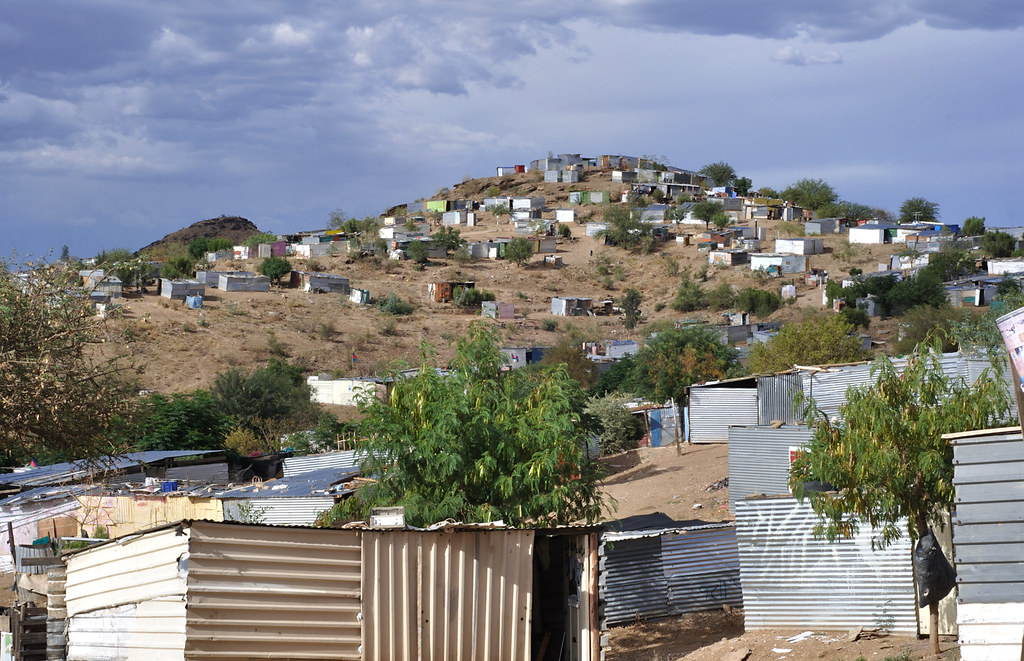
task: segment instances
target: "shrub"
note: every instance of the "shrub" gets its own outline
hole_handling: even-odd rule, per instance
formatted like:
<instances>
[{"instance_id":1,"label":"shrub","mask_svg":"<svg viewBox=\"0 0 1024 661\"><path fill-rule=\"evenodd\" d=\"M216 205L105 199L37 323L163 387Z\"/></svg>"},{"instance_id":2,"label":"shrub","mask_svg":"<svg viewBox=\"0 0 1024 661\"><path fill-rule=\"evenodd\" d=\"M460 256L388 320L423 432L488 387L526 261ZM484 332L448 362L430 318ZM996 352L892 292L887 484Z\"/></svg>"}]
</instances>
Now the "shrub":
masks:
<instances>
[{"instance_id":1,"label":"shrub","mask_svg":"<svg viewBox=\"0 0 1024 661\"><path fill-rule=\"evenodd\" d=\"M376 304L377 309L385 314L394 316L401 315L410 315L415 310L414 305L410 302L400 298L393 292L389 292L388 296L384 299L378 301Z\"/></svg>"},{"instance_id":2,"label":"shrub","mask_svg":"<svg viewBox=\"0 0 1024 661\"><path fill-rule=\"evenodd\" d=\"M457 306L465 308L478 308L483 301L495 301L495 295L491 292L473 287L459 290L454 298L454 302Z\"/></svg>"},{"instance_id":3,"label":"shrub","mask_svg":"<svg viewBox=\"0 0 1024 661\"><path fill-rule=\"evenodd\" d=\"M571 238L572 234L572 231L568 224L560 223L558 226L558 234L561 238L566 239Z\"/></svg>"},{"instance_id":4,"label":"shrub","mask_svg":"<svg viewBox=\"0 0 1024 661\"><path fill-rule=\"evenodd\" d=\"M865 310L852 307L845 307L839 312L852 327L866 329L870 326L870 317Z\"/></svg>"},{"instance_id":5,"label":"shrub","mask_svg":"<svg viewBox=\"0 0 1024 661\"><path fill-rule=\"evenodd\" d=\"M706 294L700 285L692 280L688 277L684 277L681 282L677 290L675 298L671 304L672 309L681 312L686 312L693 311L707 307L706 298Z\"/></svg>"},{"instance_id":6,"label":"shrub","mask_svg":"<svg viewBox=\"0 0 1024 661\"><path fill-rule=\"evenodd\" d=\"M409 259L415 263L420 264L424 264L428 262L428 255L429 251L427 245L421 241L411 241L406 248L406 253Z\"/></svg>"},{"instance_id":7,"label":"shrub","mask_svg":"<svg viewBox=\"0 0 1024 661\"><path fill-rule=\"evenodd\" d=\"M258 272L267 277L276 284L279 283L280 279L291 271L291 264L286 258L280 257L269 257L262 260L258 268Z\"/></svg>"},{"instance_id":8,"label":"shrub","mask_svg":"<svg viewBox=\"0 0 1024 661\"><path fill-rule=\"evenodd\" d=\"M557 330L558 324L558 320L552 319L546 319L541 322L541 326L542 330L550 332Z\"/></svg>"},{"instance_id":9,"label":"shrub","mask_svg":"<svg viewBox=\"0 0 1024 661\"><path fill-rule=\"evenodd\" d=\"M708 292L706 299L709 307L714 310L723 310L731 308L735 303L735 294L731 286L727 283L723 283Z\"/></svg>"},{"instance_id":10,"label":"shrub","mask_svg":"<svg viewBox=\"0 0 1024 661\"><path fill-rule=\"evenodd\" d=\"M747 288L739 292L736 296L736 305L741 309L749 313L752 313L759 317L767 317L781 307L782 303L781 296L770 291L751 288Z\"/></svg>"}]
</instances>

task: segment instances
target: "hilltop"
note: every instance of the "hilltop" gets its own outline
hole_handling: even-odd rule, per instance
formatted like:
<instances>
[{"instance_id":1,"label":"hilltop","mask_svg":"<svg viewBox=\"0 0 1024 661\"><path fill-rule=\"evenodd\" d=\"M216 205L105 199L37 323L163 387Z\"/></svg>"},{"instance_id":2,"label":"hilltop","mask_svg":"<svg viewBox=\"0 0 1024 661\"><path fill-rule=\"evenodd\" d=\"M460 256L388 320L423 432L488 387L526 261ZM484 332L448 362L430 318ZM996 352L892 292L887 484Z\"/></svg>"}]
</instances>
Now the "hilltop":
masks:
<instances>
[{"instance_id":1,"label":"hilltop","mask_svg":"<svg viewBox=\"0 0 1024 661\"><path fill-rule=\"evenodd\" d=\"M438 348L432 363L442 366L450 356L448 346L479 314L427 299L428 284L434 281L473 281L515 307L516 319L498 322L506 346L551 346L567 333L594 339L642 339L648 324L627 332L620 317L559 317L549 314L552 295L619 299L628 287L642 291L645 320L694 319L720 323L721 313L708 310L680 314L670 307L683 272L704 279L707 290L725 282L737 289L752 287L777 291L785 283L797 286L797 300L760 321L795 321L823 312L822 290L805 284L799 275L765 280L746 266L728 267L707 266L707 255L694 245L703 225L679 228L695 236L690 245L669 241L658 244L653 254L643 255L604 245L603 240L586 236L580 220L600 220L608 205L576 205L578 224L571 224L572 238L558 240L557 249L565 268L546 268L536 256L522 268L503 260L434 260L424 268L407 261L380 260L337 255L308 259L289 257L294 269L337 273L349 277L352 286L368 289L375 300L393 292L415 304L412 315L388 317L371 306L359 306L338 295L306 293L297 289L275 288L267 294L208 290L203 310L192 310L151 293L126 299L125 322L135 325L138 359L146 368L139 381L140 388L169 393L210 387L216 374L231 367L259 366L277 352L314 373L361 376L380 375L397 360L417 366L423 341ZM592 172L584 184L545 183L537 172L469 180L442 191L432 199L479 199L496 186L504 195L545 196L549 208L566 207L570 190L604 190L617 196L628 187ZM812 265L842 276L851 266L872 272L892 251L892 246L841 246L842 236L825 236L826 254L812 257ZM476 227L459 226L462 237L472 241L515 236L515 227L481 209ZM219 231L232 226L250 234L259 230L245 219L206 220L169 235L162 241L180 241L202 234L205 222ZM222 261L209 267L218 270L255 270L259 260ZM872 321L871 334L885 340L893 324ZM761 222L770 239L783 234L780 221Z\"/></svg>"},{"instance_id":2,"label":"hilltop","mask_svg":"<svg viewBox=\"0 0 1024 661\"><path fill-rule=\"evenodd\" d=\"M223 238L239 244L252 234L260 232L256 225L246 218L235 216L220 216L220 217L203 220L169 234L158 240L139 249L138 253L157 251L172 244L182 244L186 245L194 239L203 237L210 238Z\"/></svg>"}]
</instances>

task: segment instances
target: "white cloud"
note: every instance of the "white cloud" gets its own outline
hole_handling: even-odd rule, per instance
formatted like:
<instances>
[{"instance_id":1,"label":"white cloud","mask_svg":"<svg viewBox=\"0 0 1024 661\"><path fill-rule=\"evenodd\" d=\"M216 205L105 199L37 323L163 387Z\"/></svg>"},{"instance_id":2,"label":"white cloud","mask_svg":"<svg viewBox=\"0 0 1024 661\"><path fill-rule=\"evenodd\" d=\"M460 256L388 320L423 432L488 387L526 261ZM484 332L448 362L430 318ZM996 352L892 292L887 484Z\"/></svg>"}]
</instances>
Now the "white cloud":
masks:
<instances>
[{"instance_id":1,"label":"white cloud","mask_svg":"<svg viewBox=\"0 0 1024 661\"><path fill-rule=\"evenodd\" d=\"M215 52L204 49L192 38L164 26L151 43L149 50L151 55L155 60L167 63L180 62L195 64L207 64L222 60L221 56Z\"/></svg>"},{"instance_id":2,"label":"white cloud","mask_svg":"<svg viewBox=\"0 0 1024 661\"><path fill-rule=\"evenodd\" d=\"M827 64L838 64L842 63L842 57L837 51L827 51L815 54L805 54L800 50L792 46L785 46L776 52L773 59L784 64L801 66Z\"/></svg>"}]
</instances>

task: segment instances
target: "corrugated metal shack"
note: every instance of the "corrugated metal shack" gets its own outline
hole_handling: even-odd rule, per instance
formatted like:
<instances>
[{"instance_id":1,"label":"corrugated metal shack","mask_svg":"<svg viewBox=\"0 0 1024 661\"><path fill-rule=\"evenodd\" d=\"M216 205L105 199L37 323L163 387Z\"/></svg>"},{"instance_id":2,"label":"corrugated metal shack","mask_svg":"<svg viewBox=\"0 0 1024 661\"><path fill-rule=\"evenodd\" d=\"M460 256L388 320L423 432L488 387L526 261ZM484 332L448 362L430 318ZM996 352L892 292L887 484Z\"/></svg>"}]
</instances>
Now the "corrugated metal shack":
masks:
<instances>
[{"instance_id":1,"label":"corrugated metal shack","mask_svg":"<svg viewBox=\"0 0 1024 661\"><path fill-rule=\"evenodd\" d=\"M918 631L915 591L911 563L910 542L906 536L883 550L872 551L870 529L863 528L854 538L831 542L815 538L813 531L818 519L809 504L801 504L791 497L753 498L736 502L736 526L746 629L788 628L843 631L858 627L871 628L890 621L893 633L916 635Z\"/></svg>"},{"instance_id":2,"label":"corrugated metal shack","mask_svg":"<svg viewBox=\"0 0 1024 661\"><path fill-rule=\"evenodd\" d=\"M232 273L220 274L218 281L218 290L229 292L269 292L270 288L270 281L268 277L260 275Z\"/></svg>"},{"instance_id":3,"label":"corrugated metal shack","mask_svg":"<svg viewBox=\"0 0 1024 661\"><path fill-rule=\"evenodd\" d=\"M165 278L160 278L160 296L174 300L183 300L188 296L201 296L205 294L205 285L195 280L172 280Z\"/></svg>"},{"instance_id":4,"label":"corrugated metal shack","mask_svg":"<svg viewBox=\"0 0 1024 661\"><path fill-rule=\"evenodd\" d=\"M349 469L360 466L364 455L360 451L352 450L323 453L297 457L290 457L283 460L283 476L287 478L323 469Z\"/></svg>"},{"instance_id":5,"label":"corrugated metal shack","mask_svg":"<svg viewBox=\"0 0 1024 661\"><path fill-rule=\"evenodd\" d=\"M965 661L1018 661L1021 657L1021 640L1024 629L1024 444L1019 426L946 435L954 450L954 482L956 501L953 523L954 560L958 577L957 619L961 659Z\"/></svg>"},{"instance_id":6,"label":"corrugated metal shack","mask_svg":"<svg viewBox=\"0 0 1024 661\"><path fill-rule=\"evenodd\" d=\"M735 511L736 503L751 495L790 495L789 483L790 465L795 451L805 446L811 437L812 430L805 426L787 425L777 428L766 426L729 426L728 431L728 464L729 486L728 492L729 510Z\"/></svg>"},{"instance_id":7,"label":"corrugated metal shack","mask_svg":"<svg viewBox=\"0 0 1024 661\"><path fill-rule=\"evenodd\" d=\"M328 467L296 474L291 476L219 492L214 494L223 504L224 520L287 526L309 526L314 524L319 514L333 507L337 498L346 492L344 483L359 475L359 467L355 465Z\"/></svg>"},{"instance_id":8,"label":"corrugated metal shack","mask_svg":"<svg viewBox=\"0 0 1024 661\"><path fill-rule=\"evenodd\" d=\"M344 276L333 274L302 271L291 271L289 286L299 288L304 291L316 293L329 293L348 294L350 290L349 279Z\"/></svg>"},{"instance_id":9,"label":"corrugated metal shack","mask_svg":"<svg viewBox=\"0 0 1024 661\"><path fill-rule=\"evenodd\" d=\"M758 423L757 396L758 392L756 379L751 376L689 387L689 413L688 441L696 443L728 442L728 426L733 425L753 425Z\"/></svg>"},{"instance_id":10,"label":"corrugated metal shack","mask_svg":"<svg viewBox=\"0 0 1024 661\"><path fill-rule=\"evenodd\" d=\"M600 594L604 609L605 626L614 626L678 616L693 612L721 609L723 605L742 607L735 524L694 522L683 524L669 521L670 527L604 532L600 546L601 568Z\"/></svg>"},{"instance_id":11,"label":"corrugated metal shack","mask_svg":"<svg viewBox=\"0 0 1024 661\"><path fill-rule=\"evenodd\" d=\"M283 528L197 521L187 521L106 543L68 557L69 659L83 661L116 659L141 660L355 659L467 658L529 661L543 648L565 650L565 658L588 661L600 659L601 638L598 617L598 557L596 529L504 530L465 526L434 531L390 531Z\"/></svg>"}]
</instances>

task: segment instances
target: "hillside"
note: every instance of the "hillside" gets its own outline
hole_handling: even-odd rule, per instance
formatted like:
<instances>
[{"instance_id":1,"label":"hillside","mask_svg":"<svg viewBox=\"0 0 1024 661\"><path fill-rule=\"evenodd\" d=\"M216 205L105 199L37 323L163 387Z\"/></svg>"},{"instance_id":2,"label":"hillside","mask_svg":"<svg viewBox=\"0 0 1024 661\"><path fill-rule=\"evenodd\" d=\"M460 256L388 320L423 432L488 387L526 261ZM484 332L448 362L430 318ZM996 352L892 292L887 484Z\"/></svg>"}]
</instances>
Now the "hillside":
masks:
<instances>
[{"instance_id":1,"label":"hillside","mask_svg":"<svg viewBox=\"0 0 1024 661\"><path fill-rule=\"evenodd\" d=\"M236 243L240 243L253 234L260 231L252 222L245 218L234 216L222 216L199 221L187 227L171 233L160 239L141 248L138 253L158 251L168 245L177 244L187 244L196 238L224 238Z\"/></svg>"},{"instance_id":2,"label":"hillside","mask_svg":"<svg viewBox=\"0 0 1024 661\"><path fill-rule=\"evenodd\" d=\"M449 304L437 304L427 300L428 283L443 280L469 280L515 306L517 320L500 322L503 341L508 345L553 345L571 327L594 339L641 338L646 325L627 332L620 316L572 318L550 316L550 297L560 295L618 299L630 286L643 292L643 312L647 321L688 318L719 322L722 314L708 310L681 314L669 308L683 271L699 276L708 258L694 246L671 241L659 244L654 254L644 256L606 245L600 240L585 236L583 225L572 225L573 238L558 241L558 253L566 266L561 269L545 268L536 256L522 269L504 260L436 261L421 270L409 262L356 260L343 256L291 260L294 269L321 270L348 276L353 287L368 288L375 300L393 292L415 303L416 311L407 317L386 317L371 306L358 306L337 295L312 294L293 289L275 289L269 293L231 293L209 290L203 310L189 310L152 293L127 299L125 322L136 326L138 359L146 367L139 386L159 392L179 392L208 387L217 373L230 367L263 365L274 348L313 372L363 376L380 374L397 359L416 365L422 341L440 349L435 363L444 364L449 354L448 345L478 316ZM796 284L798 299L766 319L774 321L796 321L822 312L821 289L808 287L798 276L764 280L746 266L707 268L705 289L727 282L735 288L758 287L776 290L784 284ZM546 196L549 208L564 206L570 189L622 191L622 186L604 179L572 185L541 183L533 173L511 177L476 179L455 186L445 197L480 199L494 185L506 193ZM827 253L812 258L812 265L842 276L851 266L873 272L892 250L891 246L847 246L839 236L825 237ZM460 229L464 238L475 240L514 236L514 229L486 212L478 212L479 226ZM257 260L218 263L210 268L255 271ZM577 206L579 217L600 219L605 205ZM892 325L873 321L872 336L885 341ZM177 241L195 234L201 222L166 237ZM771 240L780 232L778 222L766 222ZM543 330L542 321L556 322L555 331ZM607 277L600 274L598 261L606 262ZM691 226L695 235L703 227Z\"/></svg>"}]
</instances>

